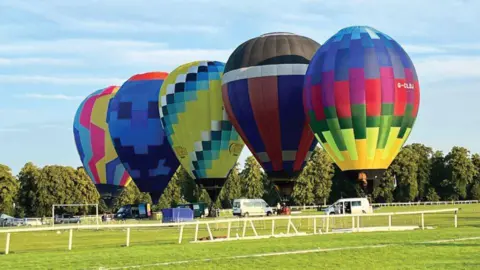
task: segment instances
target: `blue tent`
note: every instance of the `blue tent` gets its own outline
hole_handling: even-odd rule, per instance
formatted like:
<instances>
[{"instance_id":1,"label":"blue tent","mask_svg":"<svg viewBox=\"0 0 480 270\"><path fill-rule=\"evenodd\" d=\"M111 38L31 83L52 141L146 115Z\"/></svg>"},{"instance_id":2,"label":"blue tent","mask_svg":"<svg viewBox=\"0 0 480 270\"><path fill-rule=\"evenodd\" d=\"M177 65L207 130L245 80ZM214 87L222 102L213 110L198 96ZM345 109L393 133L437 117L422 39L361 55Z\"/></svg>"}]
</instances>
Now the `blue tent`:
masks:
<instances>
[{"instance_id":1,"label":"blue tent","mask_svg":"<svg viewBox=\"0 0 480 270\"><path fill-rule=\"evenodd\" d=\"M188 208L168 208L166 209L162 209L162 221L163 223L174 222L180 222L193 221L193 217L194 217L192 209Z\"/></svg>"}]
</instances>

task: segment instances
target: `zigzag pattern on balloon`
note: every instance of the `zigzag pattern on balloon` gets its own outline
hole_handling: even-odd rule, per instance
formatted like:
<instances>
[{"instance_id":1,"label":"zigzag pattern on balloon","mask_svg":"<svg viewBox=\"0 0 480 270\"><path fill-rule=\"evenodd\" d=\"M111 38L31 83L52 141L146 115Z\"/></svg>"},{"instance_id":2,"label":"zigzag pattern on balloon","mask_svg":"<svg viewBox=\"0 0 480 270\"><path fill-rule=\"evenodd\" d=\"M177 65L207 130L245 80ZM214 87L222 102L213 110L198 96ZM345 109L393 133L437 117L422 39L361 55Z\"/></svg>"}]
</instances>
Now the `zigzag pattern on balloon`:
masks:
<instances>
[{"instance_id":1,"label":"zigzag pattern on balloon","mask_svg":"<svg viewBox=\"0 0 480 270\"><path fill-rule=\"evenodd\" d=\"M119 88L112 86L95 92L86 98L80 106L75 117L74 128L74 132L75 140L80 157L87 173L95 184L109 184L117 186L126 186L131 179L120 162L111 142L108 129L106 122L107 107L110 100Z\"/></svg>"}]
</instances>

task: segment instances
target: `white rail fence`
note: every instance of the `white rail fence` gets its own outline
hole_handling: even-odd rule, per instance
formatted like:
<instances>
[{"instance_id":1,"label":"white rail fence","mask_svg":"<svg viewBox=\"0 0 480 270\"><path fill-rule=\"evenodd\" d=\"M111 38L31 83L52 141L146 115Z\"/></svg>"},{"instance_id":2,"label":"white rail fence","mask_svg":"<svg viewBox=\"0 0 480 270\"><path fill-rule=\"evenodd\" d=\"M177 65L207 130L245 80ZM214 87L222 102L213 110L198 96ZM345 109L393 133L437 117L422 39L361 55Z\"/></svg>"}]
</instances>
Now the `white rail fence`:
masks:
<instances>
[{"instance_id":1,"label":"white rail fence","mask_svg":"<svg viewBox=\"0 0 480 270\"><path fill-rule=\"evenodd\" d=\"M406 207L411 206L444 205L452 205L475 204L479 204L480 200L463 200L461 201L428 201L406 202L384 203L372 203L370 204L374 207L389 207L404 206ZM325 208L329 206L330 205L299 205L297 206L290 206L290 209L295 211L301 210L312 209Z\"/></svg>"},{"instance_id":2,"label":"white rail fence","mask_svg":"<svg viewBox=\"0 0 480 270\"><path fill-rule=\"evenodd\" d=\"M69 231L68 250L72 250L74 230L94 230L117 229L126 230L125 246L130 246L131 240L131 229L168 229L166 233L172 234L178 231L178 244L183 243L185 229L193 229L193 239L189 242L203 242L220 241L267 238L336 233L347 230L354 232L361 232L365 228L381 228L372 226L380 224L388 224L381 229L388 232L400 226L394 226L392 218L398 216L415 216L413 223L417 223L415 228L425 229L425 216L439 214L446 220L453 218L453 227L457 228L458 207L449 209L406 212L379 213L371 214L336 215L320 215L276 216L252 218L233 218L208 220L192 222L170 223L130 224L84 225L73 225L54 227L20 228L4 230L0 230L0 234L6 234L5 254L9 254L12 234L33 232L64 231ZM224 229L222 236L214 236L214 232ZM366 224L375 217L380 217L374 223ZM199 239L199 233L204 233L208 236ZM279 228L286 228L286 233L278 232ZM253 236L247 236L247 229L253 232ZM444 215L449 213L454 214L449 217ZM343 229L333 229L339 227Z\"/></svg>"}]
</instances>

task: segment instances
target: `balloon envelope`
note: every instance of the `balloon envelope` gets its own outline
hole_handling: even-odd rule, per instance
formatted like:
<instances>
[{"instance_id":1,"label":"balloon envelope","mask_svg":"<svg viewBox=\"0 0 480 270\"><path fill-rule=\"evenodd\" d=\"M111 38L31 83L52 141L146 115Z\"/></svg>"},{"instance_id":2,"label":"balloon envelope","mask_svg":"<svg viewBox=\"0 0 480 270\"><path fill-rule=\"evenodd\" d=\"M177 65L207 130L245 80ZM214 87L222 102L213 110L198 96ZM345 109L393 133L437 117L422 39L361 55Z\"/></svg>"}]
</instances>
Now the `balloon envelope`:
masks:
<instances>
[{"instance_id":1,"label":"balloon envelope","mask_svg":"<svg viewBox=\"0 0 480 270\"><path fill-rule=\"evenodd\" d=\"M112 141L120 159L138 187L141 192L149 192L155 204L167 186L178 167L179 163L167 139L160 120L158 103L159 91L168 73L160 72L151 72L133 76L122 85L111 102L108 111L108 123Z\"/></svg>"},{"instance_id":2,"label":"balloon envelope","mask_svg":"<svg viewBox=\"0 0 480 270\"><path fill-rule=\"evenodd\" d=\"M205 188L214 202L226 178L235 164L244 145L238 134L231 124L223 107L221 92L221 78L223 74L224 64L216 61L197 61L180 66L170 73L162 86L160 93L161 117L168 139L182 165L197 183Z\"/></svg>"},{"instance_id":3,"label":"balloon envelope","mask_svg":"<svg viewBox=\"0 0 480 270\"><path fill-rule=\"evenodd\" d=\"M111 86L104 89L99 90L90 95L82 102L77 111L75 116L73 128L75 141L78 153L85 169L87 173L97 188L102 198L106 200L107 204L114 198L117 197L123 188L128 185L131 179L118 157L111 141L108 126L106 122L108 103L118 90L118 86Z\"/></svg>"},{"instance_id":4,"label":"balloon envelope","mask_svg":"<svg viewBox=\"0 0 480 270\"><path fill-rule=\"evenodd\" d=\"M418 80L414 65L407 54L397 42L387 35L373 28L364 26L353 26L341 30L333 36L318 50L310 63L305 81L304 96L305 108L313 131L321 144L334 160L341 170L355 174L366 173L368 178L383 172L391 163L408 137L414 124L419 108L420 92Z\"/></svg>"},{"instance_id":5,"label":"balloon envelope","mask_svg":"<svg viewBox=\"0 0 480 270\"><path fill-rule=\"evenodd\" d=\"M301 172L312 151L317 143L305 117L302 96L304 78L309 62L320 45L316 42L309 38L289 33L270 33L249 40L240 45L231 55L227 62L222 84L223 99L229 117L245 143L269 176L277 180L285 180L287 183Z\"/></svg>"}]
</instances>

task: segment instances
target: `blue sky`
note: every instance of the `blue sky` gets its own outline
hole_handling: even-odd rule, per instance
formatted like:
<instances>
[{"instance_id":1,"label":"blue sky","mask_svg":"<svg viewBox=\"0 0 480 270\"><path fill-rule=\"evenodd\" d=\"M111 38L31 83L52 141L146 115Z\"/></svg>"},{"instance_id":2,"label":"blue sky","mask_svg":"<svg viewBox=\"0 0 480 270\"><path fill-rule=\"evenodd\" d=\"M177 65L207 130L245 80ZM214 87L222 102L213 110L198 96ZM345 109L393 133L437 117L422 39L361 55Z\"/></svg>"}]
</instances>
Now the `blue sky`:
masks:
<instances>
[{"instance_id":1,"label":"blue sky","mask_svg":"<svg viewBox=\"0 0 480 270\"><path fill-rule=\"evenodd\" d=\"M127 0L49 0L41 1L0 0L0 163L9 165L16 174L26 162L31 161L40 166L51 164L80 165L72 133L72 120L78 105L85 96L98 89L114 84L119 85L133 74L151 71L170 71L184 62L204 59L226 61L232 50L245 40L267 32L288 31L307 36L322 44L341 28L352 25L369 25L393 37L406 49L415 64L420 81L421 101L418 119L407 143L420 142L446 152L454 145L463 146L480 153L480 113L477 113L480 105L480 40L478 33L480 1L456 0L419 0L415 1L359 0L342 1L322 0L223 0ZM248 150L243 151L240 162L249 154Z\"/></svg>"}]
</instances>

